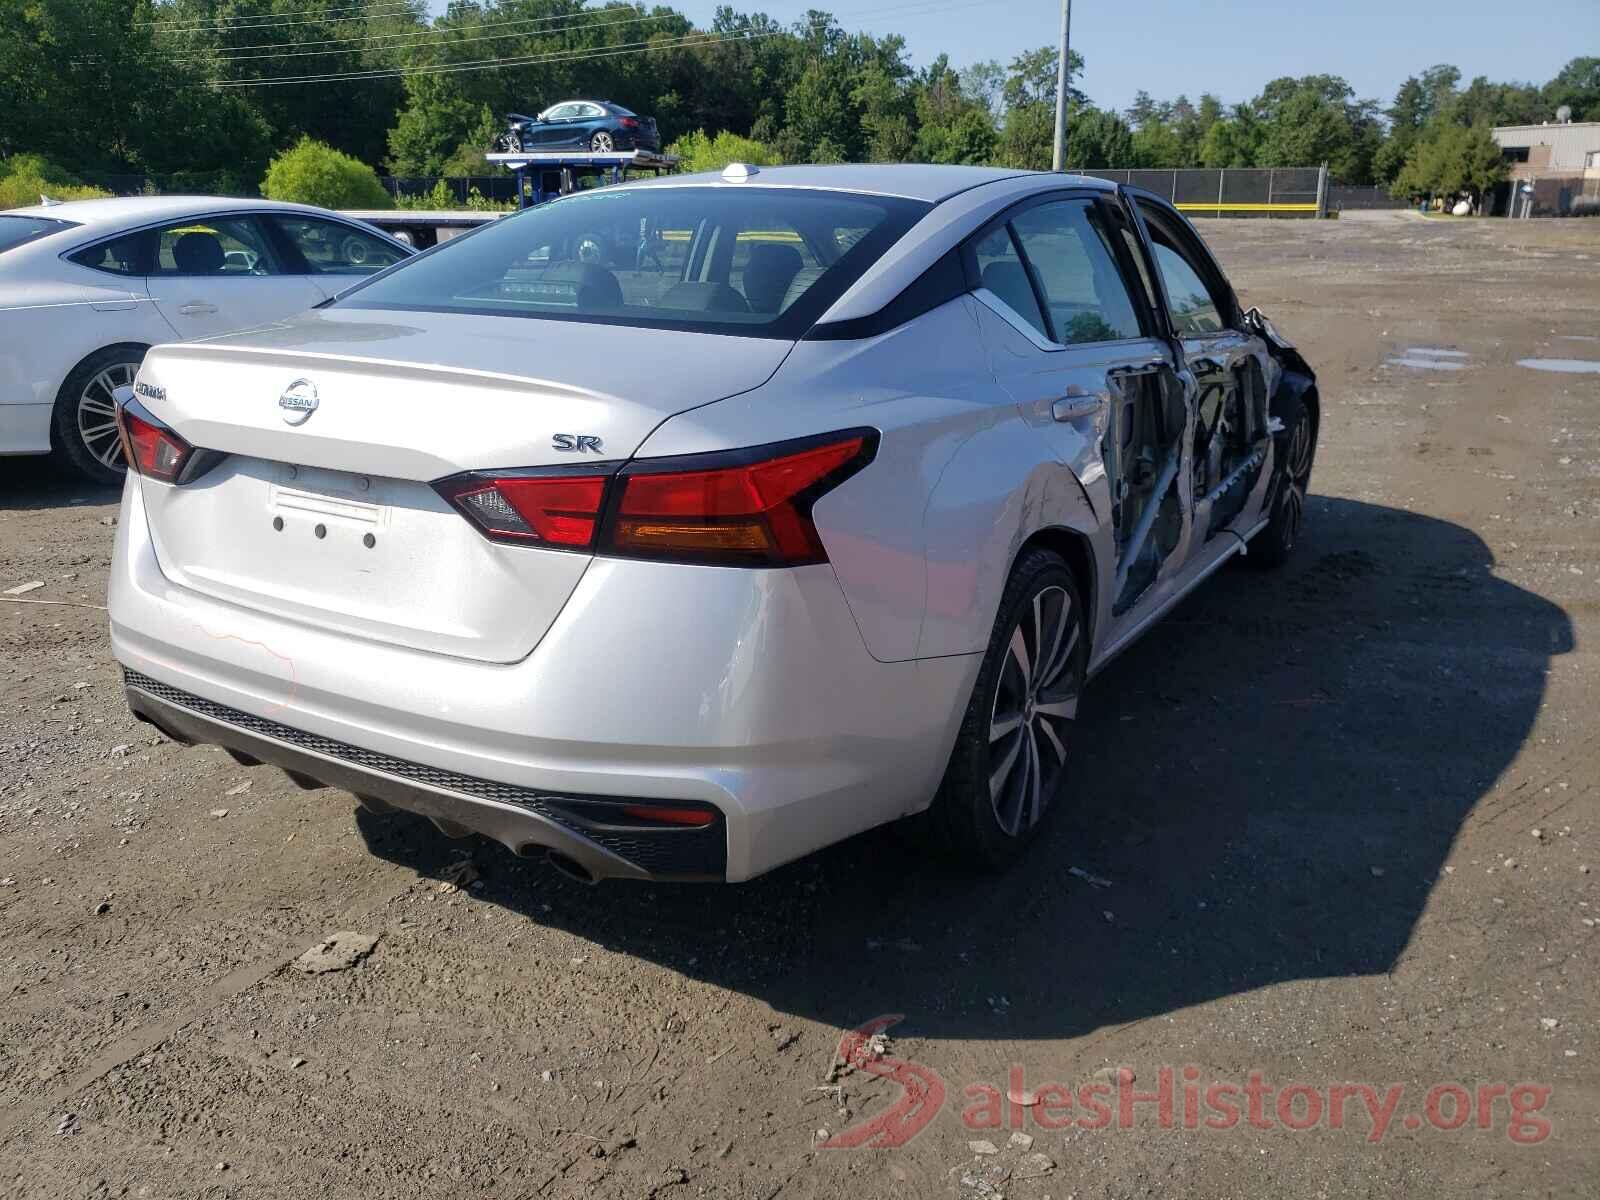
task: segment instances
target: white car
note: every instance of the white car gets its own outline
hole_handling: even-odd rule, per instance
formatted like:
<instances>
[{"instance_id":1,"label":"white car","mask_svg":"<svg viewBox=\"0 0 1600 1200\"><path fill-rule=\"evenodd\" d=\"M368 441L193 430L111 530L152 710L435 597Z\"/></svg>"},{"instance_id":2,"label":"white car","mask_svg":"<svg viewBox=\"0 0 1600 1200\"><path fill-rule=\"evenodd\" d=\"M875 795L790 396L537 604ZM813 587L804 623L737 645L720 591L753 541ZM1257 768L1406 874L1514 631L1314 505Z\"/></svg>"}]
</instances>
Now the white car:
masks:
<instances>
[{"instance_id":1,"label":"white car","mask_svg":"<svg viewBox=\"0 0 1600 1200\"><path fill-rule=\"evenodd\" d=\"M1315 375L1259 313L1244 310L1191 224L1152 194L1074 176L959 167L819 166L732 170L591 190L508 217L362 284L322 309L259 332L153 349L118 409L138 473L126 483L110 576L111 643L133 712L182 742L219 744L242 761L277 763L304 785L345 787L373 809L418 811L451 836L479 832L581 877L742 880L881 822L914 817L937 842L979 866L1003 866L1033 840L1070 768L1077 706L1086 680L1229 558L1282 563L1300 534L1320 412Z\"/></svg>"},{"instance_id":2,"label":"white car","mask_svg":"<svg viewBox=\"0 0 1600 1200\"><path fill-rule=\"evenodd\" d=\"M75 201L0 212L0 455L51 453L98 482L118 482L122 473L122 452L114 422L111 389L131 382L147 348L157 343L200 338L273 322L314 306L354 281L411 255L411 248L374 229L322 209L276 202L205 197L139 197Z\"/></svg>"}]
</instances>

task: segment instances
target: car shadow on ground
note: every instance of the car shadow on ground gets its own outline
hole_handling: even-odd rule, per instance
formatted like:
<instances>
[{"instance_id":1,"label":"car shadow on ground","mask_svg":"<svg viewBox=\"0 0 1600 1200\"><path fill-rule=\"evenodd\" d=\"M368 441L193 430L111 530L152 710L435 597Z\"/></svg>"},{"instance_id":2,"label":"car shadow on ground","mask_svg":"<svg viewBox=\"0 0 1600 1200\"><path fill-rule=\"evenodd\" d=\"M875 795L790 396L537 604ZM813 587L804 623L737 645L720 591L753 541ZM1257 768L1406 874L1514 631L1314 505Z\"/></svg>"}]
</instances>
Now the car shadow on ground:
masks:
<instances>
[{"instance_id":1,"label":"car shadow on ground","mask_svg":"<svg viewBox=\"0 0 1600 1200\"><path fill-rule=\"evenodd\" d=\"M22 511L116 503L121 490L121 484L107 486L92 482L68 468L60 466L47 456L25 455L21 456L0 456L0 511Z\"/></svg>"},{"instance_id":2,"label":"car shadow on ground","mask_svg":"<svg viewBox=\"0 0 1600 1200\"><path fill-rule=\"evenodd\" d=\"M1492 554L1472 531L1437 519L1349 500L1313 498L1308 539L1285 570L1261 574L1243 564L1220 573L1090 685L1078 732L1076 772L1040 845L1006 876L976 877L928 861L892 831L875 831L741 886L580 885L485 841L451 842L412 816L355 818L374 853L431 877L470 852L484 880L473 901L504 906L619 951L764 999L777 1011L847 1028L881 1013L908 1013L905 1032L924 1037L1068 1037L1288 980L1389 972L1405 950L1461 822L1512 763L1538 713L1550 658L1572 648L1571 625L1561 608L1492 574Z\"/></svg>"}]
</instances>

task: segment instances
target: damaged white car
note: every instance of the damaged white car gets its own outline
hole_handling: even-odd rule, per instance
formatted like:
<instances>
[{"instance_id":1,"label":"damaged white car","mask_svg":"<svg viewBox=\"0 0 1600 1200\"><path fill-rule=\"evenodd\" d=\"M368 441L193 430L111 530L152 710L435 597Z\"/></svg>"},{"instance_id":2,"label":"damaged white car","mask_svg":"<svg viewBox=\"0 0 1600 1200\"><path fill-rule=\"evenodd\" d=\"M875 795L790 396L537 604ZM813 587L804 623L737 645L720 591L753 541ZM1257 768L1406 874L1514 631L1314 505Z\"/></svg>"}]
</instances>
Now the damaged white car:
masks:
<instances>
[{"instance_id":1,"label":"damaged white car","mask_svg":"<svg viewBox=\"0 0 1600 1200\"><path fill-rule=\"evenodd\" d=\"M1088 178L962 167L816 165L677 177L577 194L505 219L376 276L312 313L261 331L151 350L119 409L130 463L109 590L112 641L134 713L182 741L220 745L242 761L277 763L304 785L346 788L374 810L411 809L451 835L483 834L580 877L743 880L874 825L909 818L975 866L1002 867L1034 840L1073 764L1074 722L1089 677L1230 557L1279 564L1300 537L1322 403L1310 368L1232 289L1190 223L1156 196Z\"/></svg>"}]
</instances>

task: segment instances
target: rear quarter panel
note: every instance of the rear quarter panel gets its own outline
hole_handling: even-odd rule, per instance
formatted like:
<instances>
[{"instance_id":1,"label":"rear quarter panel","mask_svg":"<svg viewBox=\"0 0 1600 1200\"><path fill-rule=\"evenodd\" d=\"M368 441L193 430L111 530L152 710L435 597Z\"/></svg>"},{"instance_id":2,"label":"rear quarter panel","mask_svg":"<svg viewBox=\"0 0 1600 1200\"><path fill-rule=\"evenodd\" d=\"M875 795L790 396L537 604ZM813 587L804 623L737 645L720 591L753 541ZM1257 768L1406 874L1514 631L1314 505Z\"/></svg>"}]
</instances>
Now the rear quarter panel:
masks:
<instances>
[{"instance_id":1,"label":"rear quarter panel","mask_svg":"<svg viewBox=\"0 0 1600 1200\"><path fill-rule=\"evenodd\" d=\"M813 515L866 646L874 657L885 662L979 652L985 648L1011 562L1024 540L1042 528L1094 528L1093 514L1057 440L1042 434L992 376L981 339L975 300L964 296L876 338L853 341L802 341L766 386L669 419L638 451L644 457L706 452L862 426L877 428L883 435L875 462L818 501Z\"/></svg>"},{"instance_id":2,"label":"rear quarter panel","mask_svg":"<svg viewBox=\"0 0 1600 1200\"><path fill-rule=\"evenodd\" d=\"M33 277L22 272L0 284L0 405L30 407L28 420L10 416L0 427L8 431L0 453L41 453L49 451L49 414L64 380L80 361L97 350L120 343L148 345L173 339L174 333L145 294L140 279L121 280L106 276L83 281ZM91 272L74 267L73 273L93 276Z\"/></svg>"}]
</instances>

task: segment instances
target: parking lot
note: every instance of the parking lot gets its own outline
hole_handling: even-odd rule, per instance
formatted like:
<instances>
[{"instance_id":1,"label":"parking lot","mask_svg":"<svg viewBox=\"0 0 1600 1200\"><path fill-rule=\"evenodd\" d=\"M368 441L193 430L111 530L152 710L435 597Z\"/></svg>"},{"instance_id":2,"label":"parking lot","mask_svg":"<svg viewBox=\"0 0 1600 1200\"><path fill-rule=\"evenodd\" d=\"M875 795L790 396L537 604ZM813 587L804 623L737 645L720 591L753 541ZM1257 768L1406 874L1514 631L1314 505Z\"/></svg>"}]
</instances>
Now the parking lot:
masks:
<instances>
[{"instance_id":1,"label":"parking lot","mask_svg":"<svg viewBox=\"0 0 1600 1200\"><path fill-rule=\"evenodd\" d=\"M168 742L127 716L102 606L117 496L81 487L39 460L0 459L0 590L43 581L0 608L0 1194L21 1196L658 1197L1593 1195L1600 1168L1600 1044L1596 1043L1600 720L1600 373L1600 222L1434 220L1383 211L1328 222L1214 221L1201 226L1231 276L1320 371L1325 409L1306 540L1283 572L1225 569L1091 686L1081 715L1076 780L1044 843L1008 876L980 880L930 866L885 830L742 886L583 886L485 841L449 842L419 819L369 817L345 793L301 790L280 773ZM1252 1079L1296 1097L1228 1123L1187 1120L1186 1098L1219 1084L1243 1098ZM344 968L307 974L293 960L336 930L377 940ZM1078 1090L1104 1082L1108 1120L1052 1117L1045 1084ZM894 1014L886 1046L838 1069L843 1033ZM1158 1094L1169 1067L1174 1107L1119 1099Z\"/></svg>"}]
</instances>

